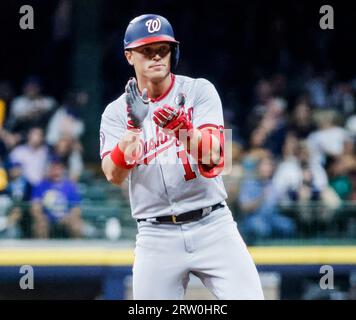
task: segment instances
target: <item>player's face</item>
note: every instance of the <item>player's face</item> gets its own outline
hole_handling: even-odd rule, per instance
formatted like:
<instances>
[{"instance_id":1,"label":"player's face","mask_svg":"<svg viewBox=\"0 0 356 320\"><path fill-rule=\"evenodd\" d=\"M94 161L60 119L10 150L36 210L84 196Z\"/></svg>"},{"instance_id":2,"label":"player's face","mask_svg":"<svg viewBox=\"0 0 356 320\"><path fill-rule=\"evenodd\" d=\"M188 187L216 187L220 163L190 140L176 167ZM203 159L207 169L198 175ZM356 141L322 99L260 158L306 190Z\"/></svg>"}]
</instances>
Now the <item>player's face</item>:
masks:
<instances>
[{"instance_id":1,"label":"player's face","mask_svg":"<svg viewBox=\"0 0 356 320\"><path fill-rule=\"evenodd\" d=\"M147 78L151 80L158 80L166 77L170 72L171 47L169 43L158 43L150 44L136 48L126 52L126 56L130 64L134 66L136 74Z\"/></svg>"}]
</instances>

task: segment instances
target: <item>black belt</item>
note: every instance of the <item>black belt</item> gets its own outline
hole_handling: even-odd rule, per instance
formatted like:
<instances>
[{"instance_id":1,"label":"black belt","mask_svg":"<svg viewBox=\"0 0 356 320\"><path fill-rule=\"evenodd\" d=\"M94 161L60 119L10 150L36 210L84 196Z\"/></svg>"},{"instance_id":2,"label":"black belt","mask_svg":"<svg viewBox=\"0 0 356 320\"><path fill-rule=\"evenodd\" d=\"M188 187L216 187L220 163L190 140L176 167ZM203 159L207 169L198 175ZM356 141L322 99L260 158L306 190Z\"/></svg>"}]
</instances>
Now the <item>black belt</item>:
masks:
<instances>
[{"instance_id":1,"label":"black belt","mask_svg":"<svg viewBox=\"0 0 356 320\"><path fill-rule=\"evenodd\" d=\"M221 203L219 203L212 206L205 208L191 211L187 212L177 215L161 216L161 217L142 219L137 219L137 222L146 221L151 222L155 224L165 223L172 224L180 224L188 222L197 221L206 216L210 214L212 211L225 207L225 205Z\"/></svg>"}]
</instances>

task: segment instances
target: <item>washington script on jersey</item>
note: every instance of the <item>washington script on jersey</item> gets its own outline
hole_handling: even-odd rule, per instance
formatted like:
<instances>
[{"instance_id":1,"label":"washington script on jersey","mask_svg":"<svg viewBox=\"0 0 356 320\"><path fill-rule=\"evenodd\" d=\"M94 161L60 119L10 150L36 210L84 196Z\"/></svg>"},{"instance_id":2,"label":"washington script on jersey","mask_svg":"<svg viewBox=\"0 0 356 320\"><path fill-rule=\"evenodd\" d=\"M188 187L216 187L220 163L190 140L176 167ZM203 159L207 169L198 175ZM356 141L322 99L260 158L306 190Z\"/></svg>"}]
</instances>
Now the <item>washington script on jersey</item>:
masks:
<instances>
[{"instance_id":1,"label":"washington script on jersey","mask_svg":"<svg viewBox=\"0 0 356 320\"><path fill-rule=\"evenodd\" d=\"M167 134L162 131L157 125L155 129L156 131L156 139L152 137L151 139L145 141L142 139L139 140L141 145L139 159L137 162L139 164L149 164L153 160L160 154L175 144L177 148L178 147L184 148L182 142L178 140L172 135ZM167 158L167 162L168 161L172 162L172 158ZM189 114L191 118L191 112L188 112L188 116ZM192 108L188 109L192 111ZM173 160L177 160L174 157Z\"/></svg>"}]
</instances>

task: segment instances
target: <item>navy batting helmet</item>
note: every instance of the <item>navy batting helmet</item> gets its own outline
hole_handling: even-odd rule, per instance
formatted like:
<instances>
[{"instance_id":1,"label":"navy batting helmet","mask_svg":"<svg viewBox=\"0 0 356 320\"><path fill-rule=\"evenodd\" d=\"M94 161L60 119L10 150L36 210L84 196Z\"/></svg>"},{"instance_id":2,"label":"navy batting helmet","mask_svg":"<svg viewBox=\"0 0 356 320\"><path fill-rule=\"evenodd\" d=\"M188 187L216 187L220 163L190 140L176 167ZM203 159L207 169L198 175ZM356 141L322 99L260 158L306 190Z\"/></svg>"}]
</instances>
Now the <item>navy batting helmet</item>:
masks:
<instances>
[{"instance_id":1,"label":"navy batting helmet","mask_svg":"<svg viewBox=\"0 0 356 320\"><path fill-rule=\"evenodd\" d=\"M172 66L176 68L179 58L179 43L174 37L174 33L171 25L166 18L159 15L153 14L146 14L137 17L132 20L129 24L126 30L124 40L124 50L131 49L148 44L158 42L170 42L172 47Z\"/></svg>"}]
</instances>

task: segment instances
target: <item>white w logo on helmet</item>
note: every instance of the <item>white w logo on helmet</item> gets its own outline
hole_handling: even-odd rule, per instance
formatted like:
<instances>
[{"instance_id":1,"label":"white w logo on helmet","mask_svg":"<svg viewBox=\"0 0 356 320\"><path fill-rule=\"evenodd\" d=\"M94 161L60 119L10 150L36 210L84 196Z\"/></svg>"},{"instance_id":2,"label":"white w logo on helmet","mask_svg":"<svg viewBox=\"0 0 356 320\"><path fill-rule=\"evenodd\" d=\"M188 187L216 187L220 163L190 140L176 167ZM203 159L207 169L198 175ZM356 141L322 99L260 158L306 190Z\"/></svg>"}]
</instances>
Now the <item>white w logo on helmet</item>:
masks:
<instances>
[{"instance_id":1,"label":"white w logo on helmet","mask_svg":"<svg viewBox=\"0 0 356 320\"><path fill-rule=\"evenodd\" d=\"M145 24L148 28L147 28L149 33L153 33L159 31L161 27L161 22L159 18L155 18L157 19L151 19L147 20Z\"/></svg>"}]
</instances>

